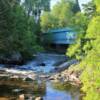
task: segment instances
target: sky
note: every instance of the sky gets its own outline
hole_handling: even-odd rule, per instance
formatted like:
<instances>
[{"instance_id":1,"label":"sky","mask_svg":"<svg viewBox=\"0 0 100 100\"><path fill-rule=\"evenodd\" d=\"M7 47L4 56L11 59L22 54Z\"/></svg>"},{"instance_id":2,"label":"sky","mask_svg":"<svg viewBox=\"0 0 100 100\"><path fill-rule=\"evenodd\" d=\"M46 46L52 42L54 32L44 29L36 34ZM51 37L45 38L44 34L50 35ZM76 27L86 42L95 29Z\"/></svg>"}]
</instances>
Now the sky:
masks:
<instances>
[{"instance_id":1,"label":"sky","mask_svg":"<svg viewBox=\"0 0 100 100\"><path fill-rule=\"evenodd\" d=\"M92 0L79 0L79 3L82 10L82 6L81 5L86 3ZM51 8L59 1L61 0L51 0Z\"/></svg>"}]
</instances>

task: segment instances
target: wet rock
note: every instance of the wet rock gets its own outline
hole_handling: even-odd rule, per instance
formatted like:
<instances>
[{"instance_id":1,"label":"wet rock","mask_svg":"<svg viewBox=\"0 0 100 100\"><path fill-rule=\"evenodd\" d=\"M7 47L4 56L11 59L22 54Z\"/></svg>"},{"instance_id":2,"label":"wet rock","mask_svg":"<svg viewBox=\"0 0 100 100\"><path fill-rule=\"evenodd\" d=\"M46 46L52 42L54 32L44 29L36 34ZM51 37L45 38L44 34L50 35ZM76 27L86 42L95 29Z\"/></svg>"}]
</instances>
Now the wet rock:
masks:
<instances>
[{"instance_id":1,"label":"wet rock","mask_svg":"<svg viewBox=\"0 0 100 100\"><path fill-rule=\"evenodd\" d=\"M39 66L45 66L47 65L43 62L44 63L39 64Z\"/></svg>"},{"instance_id":2,"label":"wet rock","mask_svg":"<svg viewBox=\"0 0 100 100\"><path fill-rule=\"evenodd\" d=\"M13 81L16 82L14 81L19 81L24 80L18 76L20 75L11 75L9 78L9 80Z\"/></svg>"},{"instance_id":3,"label":"wet rock","mask_svg":"<svg viewBox=\"0 0 100 100\"><path fill-rule=\"evenodd\" d=\"M76 86L81 85L81 82L79 78L78 78L74 75L70 75L69 80L71 82L75 84L73 85L78 85Z\"/></svg>"},{"instance_id":4,"label":"wet rock","mask_svg":"<svg viewBox=\"0 0 100 100\"><path fill-rule=\"evenodd\" d=\"M0 74L0 80L5 80L5 81L9 79L10 76L5 74Z\"/></svg>"},{"instance_id":5,"label":"wet rock","mask_svg":"<svg viewBox=\"0 0 100 100\"><path fill-rule=\"evenodd\" d=\"M50 80L55 80L54 77L51 76L49 79Z\"/></svg>"},{"instance_id":6,"label":"wet rock","mask_svg":"<svg viewBox=\"0 0 100 100\"><path fill-rule=\"evenodd\" d=\"M36 97L35 100L43 100L43 98L41 97Z\"/></svg>"},{"instance_id":7,"label":"wet rock","mask_svg":"<svg viewBox=\"0 0 100 100\"><path fill-rule=\"evenodd\" d=\"M32 78L28 77L24 80L26 81L31 82L34 80Z\"/></svg>"},{"instance_id":8,"label":"wet rock","mask_svg":"<svg viewBox=\"0 0 100 100\"><path fill-rule=\"evenodd\" d=\"M77 71L73 71L65 70L65 71L57 73L57 74L51 76L49 79L50 80L54 82L63 82L63 83L67 82L73 85L77 85L77 86L81 85L81 81L80 81L78 72Z\"/></svg>"},{"instance_id":9,"label":"wet rock","mask_svg":"<svg viewBox=\"0 0 100 100\"><path fill-rule=\"evenodd\" d=\"M6 72L5 69L0 69L0 74L1 74Z\"/></svg>"},{"instance_id":10,"label":"wet rock","mask_svg":"<svg viewBox=\"0 0 100 100\"><path fill-rule=\"evenodd\" d=\"M12 91L12 92L17 93L19 93L23 91L23 89L15 89L13 90Z\"/></svg>"},{"instance_id":11,"label":"wet rock","mask_svg":"<svg viewBox=\"0 0 100 100\"><path fill-rule=\"evenodd\" d=\"M17 100L25 100L25 98L24 94L20 94L22 95L19 95L19 99Z\"/></svg>"},{"instance_id":12,"label":"wet rock","mask_svg":"<svg viewBox=\"0 0 100 100\"><path fill-rule=\"evenodd\" d=\"M19 77L18 75L14 75L9 78L14 79L16 80L20 78Z\"/></svg>"},{"instance_id":13,"label":"wet rock","mask_svg":"<svg viewBox=\"0 0 100 100\"><path fill-rule=\"evenodd\" d=\"M57 67L54 68L55 72L56 71L60 69Z\"/></svg>"},{"instance_id":14,"label":"wet rock","mask_svg":"<svg viewBox=\"0 0 100 100\"><path fill-rule=\"evenodd\" d=\"M56 82L61 81L62 76L61 78L60 74L56 74L56 75L50 77L49 80L54 81L52 82Z\"/></svg>"},{"instance_id":15,"label":"wet rock","mask_svg":"<svg viewBox=\"0 0 100 100\"><path fill-rule=\"evenodd\" d=\"M51 76L49 75L40 75L40 77L38 78L47 79Z\"/></svg>"},{"instance_id":16,"label":"wet rock","mask_svg":"<svg viewBox=\"0 0 100 100\"><path fill-rule=\"evenodd\" d=\"M35 81L37 79L37 75L34 73L29 73L25 75L26 79L25 77L25 81Z\"/></svg>"},{"instance_id":17,"label":"wet rock","mask_svg":"<svg viewBox=\"0 0 100 100\"><path fill-rule=\"evenodd\" d=\"M25 100L34 100L35 98L36 97L31 94L25 94Z\"/></svg>"},{"instance_id":18,"label":"wet rock","mask_svg":"<svg viewBox=\"0 0 100 100\"><path fill-rule=\"evenodd\" d=\"M65 62L62 64L58 66L57 65L56 71L59 72L63 71L67 69L68 69L68 68L70 65L78 63L78 61L74 59L66 62Z\"/></svg>"},{"instance_id":19,"label":"wet rock","mask_svg":"<svg viewBox=\"0 0 100 100\"><path fill-rule=\"evenodd\" d=\"M22 55L18 52L13 52L12 54L6 55L0 55L0 63L3 64L17 64L15 65L19 64L17 65L23 64L23 60Z\"/></svg>"}]
</instances>

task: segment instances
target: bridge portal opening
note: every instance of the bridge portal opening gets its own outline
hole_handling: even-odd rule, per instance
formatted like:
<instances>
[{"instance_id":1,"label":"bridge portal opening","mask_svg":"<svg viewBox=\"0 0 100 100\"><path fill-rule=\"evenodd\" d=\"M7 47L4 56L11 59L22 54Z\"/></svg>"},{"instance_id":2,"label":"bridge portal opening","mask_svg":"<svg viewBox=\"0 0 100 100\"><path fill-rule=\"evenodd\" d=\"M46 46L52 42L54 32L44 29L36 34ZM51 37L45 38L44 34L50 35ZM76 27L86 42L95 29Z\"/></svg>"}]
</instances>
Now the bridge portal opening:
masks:
<instances>
[{"instance_id":1,"label":"bridge portal opening","mask_svg":"<svg viewBox=\"0 0 100 100\"><path fill-rule=\"evenodd\" d=\"M69 44L48 44L50 45L45 44L44 46L45 50L50 51L48 52L53 52L58 53L65 54L69 46Z\"/></svg>"}]
</instances>

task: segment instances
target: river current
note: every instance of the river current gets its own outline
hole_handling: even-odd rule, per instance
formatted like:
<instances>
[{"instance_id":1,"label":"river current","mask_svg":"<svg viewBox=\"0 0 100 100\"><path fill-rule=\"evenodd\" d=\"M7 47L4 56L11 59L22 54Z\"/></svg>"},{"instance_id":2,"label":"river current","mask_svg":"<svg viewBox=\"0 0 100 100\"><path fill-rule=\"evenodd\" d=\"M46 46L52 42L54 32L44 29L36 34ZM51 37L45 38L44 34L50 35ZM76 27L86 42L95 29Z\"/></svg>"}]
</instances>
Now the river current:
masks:
<instances>
[{"instance_id":1,"label":"river current","mask_svg":"<svg viewBox=\"0 0 100 100\"><path fill-rule=\"evenodd\" d=\"M31 61L26 63L25 65L19 66L17 65L13 67L13 65L11 65L11 67L6 66L8 65L0 65L0 70L5 69L9 71L7 72L17 73L15 72L20 72L22 73L28 71L26 72L31 71L38 73L42 73L49 74L53 72L54 72L55 68L55 64L59 63L60 62L67 61L68 58L64 55L55 54L39 53L34 60ZM30 92L30 90L28 90L27 94L30 94L32 96L40 96L44 99L42 100L80 100L80 92L79 88L78 88L74 86L72 86L66 83L64 84L60 83L60 82L56 84L49 81L43 81L42 83L41 81L41 86L43 83L44 88L45 87L41 93L41 91L35 92L37 93L33 92ZM13 95L13 92L11 92L17 89L16 85L15 87L11 87L7 86L6 87L2 85L0 85L0 100L4 100L1 98L6 98L12 96L12 95L15 96L17 95ZM24 100L32 100L27 98ZM21 93L17 94L20 95L20 94ZM23 93L25 93L24 91ZM10 100L9 98L8 100Z\"/></svg>"}]
</instances>

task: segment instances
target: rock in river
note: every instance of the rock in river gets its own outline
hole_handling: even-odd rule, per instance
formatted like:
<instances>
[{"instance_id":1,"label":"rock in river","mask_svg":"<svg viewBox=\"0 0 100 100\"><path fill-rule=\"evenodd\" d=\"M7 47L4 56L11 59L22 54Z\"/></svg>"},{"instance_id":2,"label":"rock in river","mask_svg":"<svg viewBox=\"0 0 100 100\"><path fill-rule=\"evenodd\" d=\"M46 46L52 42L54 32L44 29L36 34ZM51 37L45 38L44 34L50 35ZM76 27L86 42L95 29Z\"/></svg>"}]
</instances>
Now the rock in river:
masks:
<instances>
[{"instance_id":1,"label":"rock in river","mask_svg":"<svg viewBox=\"0 0 100 100\"><path fill-rule=\"evenodd\" d=\"M41 97L36 97L35 100L43 100L43 98Z\"/></svg>"}]
</instances>

